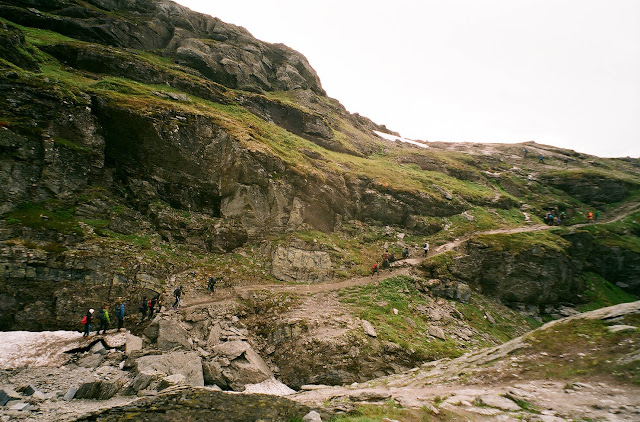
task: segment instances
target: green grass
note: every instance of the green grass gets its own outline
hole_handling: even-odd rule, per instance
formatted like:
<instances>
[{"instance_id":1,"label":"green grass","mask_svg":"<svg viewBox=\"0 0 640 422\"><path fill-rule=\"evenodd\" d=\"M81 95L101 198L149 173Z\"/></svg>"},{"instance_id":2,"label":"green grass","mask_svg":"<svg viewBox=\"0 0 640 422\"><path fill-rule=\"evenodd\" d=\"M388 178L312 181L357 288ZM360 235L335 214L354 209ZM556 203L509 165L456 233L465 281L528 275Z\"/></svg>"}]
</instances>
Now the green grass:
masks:
<instances>
[{"instance_id":1,"label":"green grass","mask_svg":"<svg viewBox=\"0 0 640 422\"><path fill-rule=\"evenodd\" d=\"M620 363L619 359L637 350L637 344L640 339L640 330L612 333L607 328L607 324L600 320L575 319L555 325L545 330L532 333L523 339L531 346L521 350L517 353L525 356L519 362L529 378L542 377L553 379L567 380L572 382L596 376L614 379L618 381L640 384L640 361L636 360L626 364ZM627 315L620 323L640 326L640 315ZM538 355L542 352L548 353L542 360Z\"/></svg>"},{"instance_id":2,"label":"green grass","mask_svg":"<svg viewBox=\"0 0 640 422\"><path fill-rule=\"evenodd\" d=\"M524 251L528 251L534 248L541 248L545 250L559 252L565 254L571 243L549 230L540 231L506 234L478 235L475 240L483 243L490 247L497 252L502 251L509 251L510 253L517 254Z\"/></svg>"},{"instance_id":3,"label":"green grass","mask_svg":"<svg viewBox=\"0 0 640 422\"><path fill-rule=\"evenodd\" d=\"M579 311L584 312L618 304L630 302L637 300L637 297L624 291L595 273L586 273L581 277L586 286L585 294L589 301L585 304L578 306Z\"/></svg>"},{"instance_id":4,"label":"green grass","mask_svg":"<svg viewBox=\"0 0 640 422\"><path fill-rule=\"evenodd\" d=\"M351 304L357 316L368 321L373 324L380 340L393 342L406 349L413 349L420 360L434 360L446 357L456 357L464 354L464 348L458 343L452 339L442 340L428 338L425 332L430 324L428 317L415 310L416 305L425 305L429 302L417 291L411 278L406 276L397 276L382 281L377 285L369 285L341 290L339 293L341 302ZM411 318L417 326L413 327L406 319ZM398 316L393 313L394 308L398 310Z\"/></svg>"},{"instance_id":5,"label":"green grass","mask_svg":"<svg viewBox=\"0 0 640 422\"><path fill-rule=\"evenodd\" d=\"M75 208L62 205L54 201L46 203L28 203L20 204L15 210L8 213L3 216L7 224L20 224L38 230L53 230L61 233L81 235L83 232L74 217Z\"/></svg>"},{"instance_id":6,"label":"green grass","mask_svg":"<svg viewBox=\"0 0 640 422\"><path fill-rule=\"evenodd\" d=\"M54 144L58 147L64 147L71 150L80 152L85 153L91 153L92 151L90 148L80 145L72 141L65 138L59 137L54 137Z\"/></svg>"},{"instance_id":7,"label":"green grass","mask_svg":"<svg viewBox=\"0 0 640 422\"><path fill-rule=\"evenodd\" d=\"M489 334L492 341L486 342L486 336L480 336L479 340L483 346L492 346L498 343L502 343L524 334L531 329L534 328L527 319L518 313L502 305L491 299L480 295L475 294L471 296L469 303L456 303L456 307L465 317L470 326L474 328L480 333ZM485 317L485 313L489 313L493 317L495 324L490 323Z\"/></svg>"}]
</instances>

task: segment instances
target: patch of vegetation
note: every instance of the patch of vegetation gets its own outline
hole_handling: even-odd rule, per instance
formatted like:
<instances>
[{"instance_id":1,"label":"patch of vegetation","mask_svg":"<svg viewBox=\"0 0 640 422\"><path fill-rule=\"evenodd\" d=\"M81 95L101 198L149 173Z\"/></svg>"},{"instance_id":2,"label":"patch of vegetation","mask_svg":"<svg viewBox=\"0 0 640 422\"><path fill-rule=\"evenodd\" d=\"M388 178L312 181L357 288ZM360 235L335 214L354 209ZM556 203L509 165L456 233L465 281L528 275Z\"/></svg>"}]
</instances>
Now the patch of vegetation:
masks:
<instances>
[{"instance_id":1,"label":"patch of vegetation","mask_svg":"<svg viewBox=\"0 0 640 422\"><path fill-rule=\"evenodd\" d=\"M507 251L515 255L521 252L530 250L536 247L566 254L566 250L570 247L570 242L549 230L540 231L506 234L479 235L474 239L490 247L497 252L502 251Z\"/></svg>"},{"instance_id":2,"label":"patch of vegetation","mask_svg":"<svg viewBox=\"0 0 640 422\"><path fill-rule=\"evenodd\" d=\"M393 400L388 400L384 405L368 404L358 406L356 410L346 415L339 415L331 418L329 422L381 422L387 420L396 420L406 422L431 422L442 421L457 422L468 421L468 416L462 416L440 408L438 415L433 414L429 408L425 407L418 409L403 408L395 403Z\"/></svg>"},{"instance_id":3,"label":"patch of vegetation","mask_svg":"<svg viewBox=\"0 0 640 422\"><path fill-rule=\"evenodd\" d=\"M613 333L607 328L607 324L600 320L574 319L525 336L524 340L531 347L519 350L518 354L525 354L520 362L524 372L529 376L575 381L588 377L601 376L640 385L640 361L627 358L637 350L637 345L640 340L640 330ZM640 317L633 315L627 324L638 324ZM542 352L547 354L543 357L539 357Z\"/></svg>"},{"instance_id":4,"label":"patch of vegetation","mask_svg":"<svg viewBox=\"0 0 640 422\"><path fill-rule=\"evenodd\" d=\"M382 281L376 285L368 285L344 289L339 292L341 302L351 304L355 309L356 315L372 323L376 330L379 339L395 343L406 349L413 349L420 360L434 360L446 357L458 357L464 353L464 346L451 339L443 340L429 338L425 333L430 323L427 316L415 310L416 306L428 304L428 300L415 288L413 280L406 276L397 276ZM396 316L394 309L398 311Z\"/></svg>"},{"instance_id":5,"label":"patch of vegetation","mask_svg":"<svg viewBox=\"0 0 640 422\"><path fill-rule=\"evenodd\" d=\"M15 210L8 213L3 216L7 224L20 224L38 230L52 230L66 234L73 234L80 235L84 234L74 217L75 207L69 207L54 201L45 203L25 203L18 206Z\"/></svg>"},{"instance_id":6,"label":"patch of vegetation","mask_svg":"<svg viewBox=\"0 0 640 422\"><path fill-rule=\"evenodd\" d=\"M488 333L494 339L501 343L508 341L525 333L534 328L528 320L520 314L490 299L478 294L471 295L469 303L456 303L456 307L465 317L470 326L474 328L480 333ZM479 337L480 343L486 346L496 345L496 341L486 342L486 336ZM493 318L494 322L490 322L486 316L487 313Z\"/></svg>"},{"instance_id":7,"label":"patch of vegetation","mask_svg":"<svg viewBox=\"0 0 640 422\"><path fill-rule=\"evenodd\" d=\"M58 147L64 147L74 151L85 153L91 153L92 151L90 148L80 145L72 141L65 138L60 137L56 137L54 140L54 144Z\"/></svg>"},{"instance_id":8,"label":"patch of vegetation","mask_svg":"<svg viewBox=\"0 0 640 422\"><path fill-rule=\"evenodd\" d=\"M597 274L593 273L586 273L581 276L586 288L585 293L588 299L588 303L578 306L579 311L584 312L618 304L630 302L637 300L637 297L624 291L617 286L611 283Z\"/></svg>"}]
</instances>

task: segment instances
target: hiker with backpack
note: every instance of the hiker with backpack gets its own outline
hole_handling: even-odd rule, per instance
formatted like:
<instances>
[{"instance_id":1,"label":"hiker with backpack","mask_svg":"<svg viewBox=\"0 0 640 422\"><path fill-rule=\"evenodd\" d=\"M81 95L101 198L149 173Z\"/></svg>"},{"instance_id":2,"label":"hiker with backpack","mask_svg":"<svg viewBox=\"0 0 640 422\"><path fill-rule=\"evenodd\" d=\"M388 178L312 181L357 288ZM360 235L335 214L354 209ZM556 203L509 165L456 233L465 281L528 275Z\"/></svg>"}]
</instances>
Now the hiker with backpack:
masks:
<instances>
[{"instance_id":1,"label":"hiker with backpack","mask_svg":"<svg viewBox=\"0 0 640 422\"><path fill-rule=\"evenodd\" d=\"M373 279L374 273L377 277L379 274L379 263L377 262L375 262L372 267L371 279L372 277Z\"/></svg>"},{"instance_id":2,"label":"hiker with backpack","mask_svg":"<svg viewBox=\"0 0 640 422\"><path fill-rule=\"evenodd\" d=\"M148 306L148 301L146 296L144 296L140 304L138 309L141 314L141 319L139 323L138 324L143 322L147 314Z\"/></svg>"},{"instance_id":3,"label":"hiker with backpack","mask_svg":"<svg viewBox=\"0 0 640 422\"><path fill-rule=\"evenodd\" d=\"M428 257L429 247L429 243L430 242L426 241L423 247L424 253L425 258L427 255Z\"/></svg>"},{"instance_id":4,"label":"hiker with backpack","mask_svg":"<svg viewBox=\"0 0 640 422\"><path fill-rule=\"evenodd\" d=\"M409 254L409 249L405 246L402 250L402 258L404 259L408 258Z\"/></svg>"},{"instance_id":5,"label":"hiker with backpack","mask_svg":"<svg viewBox=\"0 0 640 422\"><path fill-rule=\"evenodd\" d=\"M148 310L149 314L148 319L151 320L153 316L155 308L157 301L157 296L150 299L149 298L148 305Z\"/></svg>"},{"instance_id":6,"label":"hiker with backpack","mask_svg":"<svg viewBox=\"0 0 640 422\"><path fill-rule=\"evenodd\" d=\"M87 313L82 319L82 324L84 324L84 328L83 337L88 337L90 336L91 326L92 316L94 312L94 309L89 309Z\"/></svg>"},{"instance_id":7,"label":"hiker with backpack","mask_svg":"<svg viewBox=\"0 0 640 422\"><path fill-rule=\"evenodd\" d=\"M107 330L110 322L110 318L107 305L106 305L98 312L99 327L97 331L98 336L99 335L101 330L102 330L103 334L106 334L106 330Z\"/></svg>"},{"instance_id":8,"label":"hiker with backpack","mask_svg":"<svg viewBox=\"0 0 640 422\"><path fill-rule=\"evenodd\" d=\"M181 287L176 288L173 293L175 298L175 301L173 305L172 306L172 310L174 307L177 311L179 308L181 295L184 294L183 287L184 286L179 286Z\"/></svg>"},{"instance_id":9,"label":"hiker with backpack","mask_svg":"<svg viewBox=\"0 0 640 422\"><path fill-rule=\"evenodd\" d=\"M118 326L117 331L119 332L123 327L124 322L125 306L124 302L122 302L116 309L116 315L118 322Z\"/></svg>"},{"instance_id":10,"label":"hiker with backpack","mask_svg":"<svg viewBox=\"0 0 640 422\"><path fill-rule=\"evenodd\" d=\"M217 281L212 275L209 275L208 281L207 290L213 293L215 288L215 285Z\"/></svg>"}]
</instances>

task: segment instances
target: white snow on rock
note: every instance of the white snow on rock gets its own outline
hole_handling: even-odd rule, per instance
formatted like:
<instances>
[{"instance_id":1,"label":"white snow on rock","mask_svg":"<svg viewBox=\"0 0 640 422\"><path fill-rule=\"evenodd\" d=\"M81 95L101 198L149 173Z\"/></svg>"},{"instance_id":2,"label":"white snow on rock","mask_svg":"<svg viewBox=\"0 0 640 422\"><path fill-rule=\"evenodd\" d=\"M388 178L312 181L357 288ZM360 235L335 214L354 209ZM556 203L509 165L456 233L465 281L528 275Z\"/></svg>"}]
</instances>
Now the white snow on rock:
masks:
<instances>
[{"instance_id":1,"label":"white snow on rock","mask_svg":"<svg viewBox=\"0 0 640 422\"><path fill-rule=\"evenodd\" d=\"M91 341L95 340L97 336L92 336L88 339L83 338L81 333L73 331L48 331L38 332L16 331L0 332L0 369L10 369L26 367L58 366L66 362L69 357L64 352L68 350L89 345ZM115 334L107 334L104 338L107 344L112 347L116 347L124 343L126 333L122 332Z\"/></svg>"},{"instance_id":2,"label":"white snow on rock","mask_svg":"<svg viewBox=\"0 0 640 422\"><path fill-rule=\"evenodd\" d=\"M375 134L387 140L392 141L399 141L412 144L423 148L429 148L429 146L421 142L409 139L394 135L382 132L377 131L373 131Z\"/></svg>"}]
</instances>

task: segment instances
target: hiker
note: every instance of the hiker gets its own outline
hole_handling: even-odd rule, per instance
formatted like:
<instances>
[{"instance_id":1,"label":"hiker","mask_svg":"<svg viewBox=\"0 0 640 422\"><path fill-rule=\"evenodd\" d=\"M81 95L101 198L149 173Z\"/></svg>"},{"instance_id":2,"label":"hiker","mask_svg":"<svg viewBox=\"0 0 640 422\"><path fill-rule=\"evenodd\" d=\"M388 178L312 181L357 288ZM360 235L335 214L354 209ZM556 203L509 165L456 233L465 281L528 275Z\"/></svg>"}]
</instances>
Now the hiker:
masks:
<instances>
[{"instance_id":1,"label":"hiker","mask_svg":"<svg viewBox=\"0 0 640 422\"><path fill-rule=\"evenodd\" d=\"M594 216L593 212L589 211L591 212L588 212L587 217L589 223L591 223L593 220Z\"/></svg>"},{"instance_id":2,"label":"hiker","mask_svg":"<svg viewBox=\"0 0 640 422\"><path fill-rule=\"evenodd\" d=\"M106 305L99 311L98 318L100 324L97 333L99 336L101 329L104 335L105 333L106 335L106 329L107 331L110 321L110 317L108 311L108 306Z\"/></svg>"},{"instance_id":3,"label":"hiker","mask_svg":"<svg viewBox=\"0 0 640 422\"><path fill-rule=\"evenodd\" d=\"M408 258L409 254L409 251L407 247L405 246L402 250L402 258L404 259Z\"/></svg>"},{"instance_id":4,"label":"hiker","mask_svg":"<svg viewBox=\"0 0 640 422\"><path fill-rule=\"evenodd\" d=\"M183 287L184 286L179 286L181 287L176 288L173 293L175 298L175 301L173 305L172 304L172 309L174 308L179 309L181 295L184 294Z\"/></svg>"},{"instance_id":5,"label":"hiker","mask_svg":"<svg viewBox=\"0 0 640 422\"><path fill-rule=\"evenodd\" d=\"M375 262L372 267L371 279L372 277L373 279L374 273L377 277L379 274L379 263L377 262Z\"/></svg>"},{"instance_id":6,"label":"hiker","mask_svg":"<svg viewBox=\"0 0 640 422\"><path fill-rule=\"evenodd\" d=\"M392 263L394 263L396 260L394 253L391 253L389 258L389 262Z\"/></svg>"},{"instance_id":7,"label":"hiker","mask_svg":"<svg viewBox=\"0 0 640 422\"><path fill-rule=\"evenodd\" d=\"M553 225L554 221L554 216L552 212L551 211L548 215L548 225Z\"/></svg>"},{"instance_id":8,"label":"hiker","mask_svg":"<svg viewBox=\"0 0 640 422\"><path fill-rule=\"evenodd\" d=\"M83 317L82 322L84 324L84 328L83 337L88 337L90 336L91 326L92 316L94 312L94 309L89 309L86 315Z\"/></svg>"},{"instance_id":9,"label":"hiker","mask_svg":"<svg viewBox=\"0 0 640 422\"><path fill-rule=\"evenodd\" d=\"M524 158L526 158L528 153L528 149L527 148L523 148L523 154Z\"/></svg>"},{"instance_id":10,"label":"hiker","mask_svg":"<svg viewBox=\"0 0 640 422\"><path fill-rule=\"evenodd\" d=\"M116 309L116 315L118 322L118 326L117 331L119 332L123 327L124 322L125 306L124 302L122 302Z\"/></svg>"},{"instance_id":11,"label":"hiker","mask_svg":"<svg viewBox=\"0 0 640 422\"><path fill-rule=\"evenodd\" d=\"M160 294L157 299L157 311L159 314L162 310L162 307L164 303L164 289Z\"/></svg>"},{"instance_id":12,"label":"hiker","mask_svg":"<svg viewBox=\"0 0 640 422\"><path fill-rule=\"evenodd\" d=\"M390 255L388 251L385 251L382 255L382 264L381 266L383 270L386 269L390 269L390 263L391 253Z\"/></svg>"},{"instance_id":13,"label":"hiker","mask_svg":"<svg viewBox=\"0 0 640 422\"><path fill-rule=\"evenodd\" d=\"M597 222L599 218L600 214L600 211L598 210L597 209L594 215L594 221Z\"/></svg>"},{"instance_id":14,"label":"hiker","mask_svg":"<svg viewBox=\"0 0 640 422\"><path fill-rule=\"evenodd\" d=\"M426 242L425 243L423 247L424 252L424 256L427 256L429 251L429 243L428 241Z\"/></svg>"},{"instance_id":15,"label":"hiker","mask_svg":"<svg viewBox=\"0 0 640 422\"><path fill-rule=\"evenodd\" d=\"M148 319L151 320L153 316L155 307L157 302L157 296L149 300L148 306L149 310L149 314Z\"/></svg>"},{"instance_id":16,"label":"hiker","mask_svg":"<svg viewBox=\"0 0 640 422\"><path fill-rule=\"evenodd\" d=\"M539 162L543 164L544 164L544 158L542 154L539 156Z\"/></svg>"},{"instance_id":17,"label":"hiker","mask_svg":"<svg viewBox=\"0 0 640 422\"><path fill-rule=\"evenodd\" d=\"M212 275L209 275L208 281L207 290L213 293L214 291L215 285L217 281Z\"/></svg>"},{"instance_id":18,"label":"hiker","mask_svg":"<svg viewBox=\"0 0 640 422\"><path fill-rule=\"evenodd\" d=\"M148 301L146 296L144 296L140 304L138 309L141 314L141 319L139 323L143 322L146 316L148 308Z\"/></svg>"}]
</instances>

